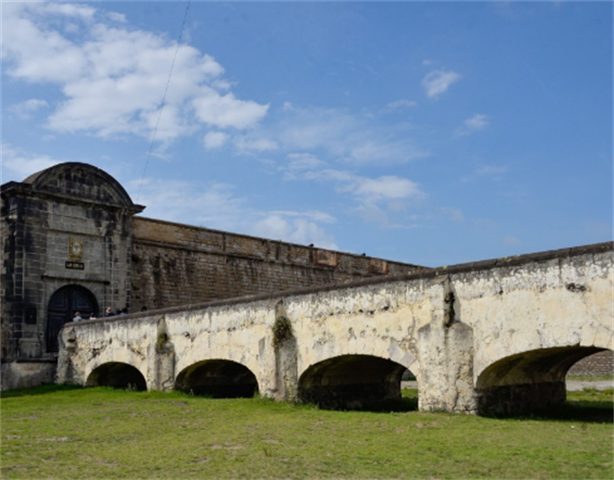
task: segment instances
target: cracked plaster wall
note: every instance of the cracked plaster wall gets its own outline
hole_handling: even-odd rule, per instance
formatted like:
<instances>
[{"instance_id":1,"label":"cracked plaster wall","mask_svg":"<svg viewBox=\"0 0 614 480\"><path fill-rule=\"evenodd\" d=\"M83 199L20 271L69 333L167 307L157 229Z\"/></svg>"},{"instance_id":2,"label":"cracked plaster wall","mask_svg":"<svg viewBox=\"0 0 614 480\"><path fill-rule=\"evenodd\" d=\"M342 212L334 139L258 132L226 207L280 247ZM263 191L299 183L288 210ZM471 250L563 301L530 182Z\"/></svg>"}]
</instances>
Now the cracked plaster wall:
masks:
<instances>
[{"instance_id":1,"label":"cracked plaster wall","mask_svg":"<svg viewBox=\"0 0 614 480\"><path fill-rule=\"evenodd\" d=\"M197 362L208 359L224 359L242 363L256 376L261 394L277 398L284 397L276 380L279 376L272 336L272 328L280 300L294 330L297 380L311 366L329 358L352 354L371 355L390 360L410 369L416 376L420 387L420 410L476 411L476 382L481 372L493 363L512 355L532 350L575 345L612 349L612 288L613 252L609 251L483 268L464 268L460 266L405 278L309 291L193 307L189 311L169 310L106 320L95 320L65 327L62 337L65 348L61 350L58 380L84 383L93 369L108 361L129 363L142 371L149 388L168 389L182 370ZM161 376L156 346L161 321L174 353L174 363Z\"/></svg>"}]
</instances>

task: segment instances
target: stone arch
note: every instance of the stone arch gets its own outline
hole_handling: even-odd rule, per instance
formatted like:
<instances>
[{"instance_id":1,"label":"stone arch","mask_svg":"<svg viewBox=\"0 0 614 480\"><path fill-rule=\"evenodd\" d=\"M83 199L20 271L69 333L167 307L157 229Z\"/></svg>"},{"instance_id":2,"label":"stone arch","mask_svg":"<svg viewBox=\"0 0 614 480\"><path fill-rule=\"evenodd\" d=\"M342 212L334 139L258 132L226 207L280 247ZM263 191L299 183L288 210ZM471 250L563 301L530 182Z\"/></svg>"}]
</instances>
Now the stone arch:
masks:
<instances>
[{"instance_id":1,"label":"stone arch","mask_svg":"<svg viewBox=\"0 0 614 480\"><path fill-rule=\"evenodd\" d=\"M135 207L127 192L117 180L102 170L88 164L77 162L68 162L53 166L32 175L24 180L23 184L30 184L33 190L78 197L82 199L86 199L101 203L105 203L125 207Z\"/></svg>"},{"instance_id":2,"label":"stone arch","mask_svg":"<svg viewBox=\"0 0 614 480\"><path fill-rule=\"evenodd\" d=\"M77 354L83 363L83 370L80 377L86 386L87 381L92 373L107 364L121 364L128 365L138 370L145 380L147 389L155 388L151 380L149 372L149 363L147 355L147 350L128 344L111 330L116 322L111 322L105 326L105 322L98 320L96 323L102 326L105 331L102 337L107 337L108 341L101 338L97 342L89 344L87 349L82 346L78 337L76 342L79 346ZM83 328L76 327L74 332L79 332ZM147 334L153 336L152 332Z\"/></svg>"},{"instance_id":3,"label":"stone arch","mask_svg":"<svg viewBox=\"0 0 614 480\"><path fill-rule=\"evenodd\" d=\"M50 297L47 307L47 318L45 330L46 346L47 352L57 352L59 347L58 340L58 334L64 325L72 320L75 312L79 311L84 319L88 319L92 315L99 316L99 308L97 300L94 294L88 289L80 285L74 284L70 284L57 289Z\"/></svg>"},{"instance_id":4,"label":"stone arch","mask_svg":"<svg viewBox=\"0 0 614 480\"><path fill-rule=\"evenodd\" d=\"M384 314L376 313L372 316L362 314L346 318L342 316L330 315L325 322L303 322L293 327L297 338L302 339L301 344L309 343L310 347L306 348L299 346L298 373L299 378L310 366L335 358L350 355L366 355L380 358L400 364L411 371L419 382L421 378L421 364L417 350L418 338L414 320L407 321L406 312L391 314L384 310Z\"/></svg>"},{"instance_id":5,"label":"stone arch","mask_svg":"<svg viewBox=\"0 0 614 480\"><path fill-rule=\"evenodd\" d=\"M129 364L121 362L106 362L93 369L88 376L86 382L86 386L90 387L99 386L107 386L122 389L132 389L140 391L147 391L147 384L144 376L137 368Z\"/></svg>"},{"instance_id":6,"label":"stone arch","mask_svg":"<svg viewBox=\"0 0 614 480\"><path fill-rule=\"evenodd\" d=\"M175 389L196 395L211 396L215 398L252 398L258 391L258 383L255 375L249 368L242 364L234 361L223 359L210 359L197 362L183 369L177 376L175 382Z\"/></svg>"},{"instance_id":7,"label":"stone arch","mask_svg":"<svg viewBox=\"0 0 614 480\"><path fill-rule=\"evenodd\" d=\"M298 387L298 401L308 403L313 403L323 408L344 409L376 408L380 405L391 400L401 400L400 381L407 367L391 360L371 355L355 354L348 354L331 358L309 366L299 378Z\"/></svg>"},{"instance_id":8,"label":"stone arch","mask_svg":"<svg viewBox=\"0 0 614 480\"><path fill-rule=\"evenodd\" d=\"M577 345L536 349L508 356L492 363L479 374L476 382L477 404L478 414L497 415L525 415L546 408L564 403L566 399L565 375L571 366L582 358L606 349L597 347Z\"/></svg>"}]
</instances>

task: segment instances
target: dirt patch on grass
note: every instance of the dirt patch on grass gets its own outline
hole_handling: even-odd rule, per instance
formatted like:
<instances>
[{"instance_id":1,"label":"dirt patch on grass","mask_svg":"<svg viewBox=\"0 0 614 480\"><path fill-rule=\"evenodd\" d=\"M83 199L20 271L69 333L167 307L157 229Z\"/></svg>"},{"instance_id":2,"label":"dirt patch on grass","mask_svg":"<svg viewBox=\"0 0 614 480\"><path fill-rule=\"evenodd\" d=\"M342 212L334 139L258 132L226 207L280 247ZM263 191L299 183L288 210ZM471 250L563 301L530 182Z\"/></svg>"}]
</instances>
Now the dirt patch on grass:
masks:
<instances>
[{"instance_id":1,"label":"dirt patch on grass","mask_svg":"<svg viewBox=\"0 0 614 480\"><path fill-rule=\"evenodd\" d=\"M48 438L44 438L37 440L40 442L67 442L72 440L68 437L46 437Z\"/></svg>"}]
</instances>

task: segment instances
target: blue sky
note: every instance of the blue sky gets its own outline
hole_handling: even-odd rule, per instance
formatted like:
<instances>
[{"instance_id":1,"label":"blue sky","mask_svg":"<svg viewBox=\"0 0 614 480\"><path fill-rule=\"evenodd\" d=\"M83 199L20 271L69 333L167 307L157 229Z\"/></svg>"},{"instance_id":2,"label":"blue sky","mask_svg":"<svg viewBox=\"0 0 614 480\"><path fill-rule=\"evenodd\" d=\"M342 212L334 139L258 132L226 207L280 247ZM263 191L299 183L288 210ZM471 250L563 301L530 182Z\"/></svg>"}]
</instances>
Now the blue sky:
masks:
<instances>
[{"instance_id":1,"label":"blue sky","mask_svg":"<svg viewBox=\"0 0 614 480\"><path fill-rule=\"evenodd\" d=\"M2 182L24 179L27 175L62 161L89 162L117 177L136 202L147 206L144 216L431 266L445 265L612 240L612 2L393 2L389 3L191 2L134 2L36 3L2 1Z\"/></svg>"}]
</instances>

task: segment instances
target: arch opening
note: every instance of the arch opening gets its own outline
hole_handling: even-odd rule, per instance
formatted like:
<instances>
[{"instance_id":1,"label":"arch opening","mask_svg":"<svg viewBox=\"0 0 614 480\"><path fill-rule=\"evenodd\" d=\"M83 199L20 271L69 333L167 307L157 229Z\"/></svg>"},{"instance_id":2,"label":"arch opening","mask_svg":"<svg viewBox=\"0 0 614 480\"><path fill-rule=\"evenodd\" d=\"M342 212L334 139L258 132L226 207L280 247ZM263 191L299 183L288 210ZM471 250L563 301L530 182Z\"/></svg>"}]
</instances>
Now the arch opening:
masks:
<instances>
[{"instance_id":1,"label":"arch opening","mask_svg":"<svg viewBox=\"0 0 614 480\"><path fill-rule=\"evenodd\" d=\"M567 373L567 379L581 377L579 378L584 378L588 381L593 380L597 380L601 378L607 379L614 377L614 351L608 349L596 353L583 358L570 367Z\"/></svg>"},{"instance_id":2,"label":"arch opening","mask_svg":"<svg viewBox=\"0 0 614 480\"><path fill-rule=\"evenodd\" d=\"M230 360L206 360L192 365L181 371L175 382L175 389L196 395L217 398L252 398L258 391L258 384L255 376L248 368L241 364Z\"/></svg>"},{"instance_id":3,"label":"arch opening","mask_svg":"<svg viewBox=\"0 0 614 480\"><path fill-rule=\"evenodd\" d=\"M401 379L407 368L390 360L368 355L344 355L320 362L309 367L300 377L298 388L298 400L303 403L313 403L321 408L350 410L367 409L380 409L401 400Z\"/></svg>"},{"instance_id":4,"label":"arch opening","mask_svg":"<svg viewBox=\"0 0 614 480\"><path fill-rule=\"evenodd\" d=\"M99 366L91 372L86 381L86 386L91 387L102 386L106 386L114 388L141 391L147 391L146 380L140 371L135 366L120 362L110 362Z\"/></svg>"},{"instance_id":5,"label":"arch opening","mask_svg":"<svg viewBox=\"0 0 614 480\"><path fill-rule=\"evenodd\" d=\"M533 350L504 358L487 367L478 377L476 386L478 415L504 416L527 415L563 404L566 400L566 388L565 377L571 366L583 358L603 350L603 348L572 346Z\"/></svg>"},{"instance_id":6,"label":"arch opening","mask_svg":"<svg viewBox=\"0 0 614 480\"><path fill-rule=\"evenodd\" d=\"M78 311L84 319L88 319L93 315L98 316L98 303L93 293L86 288L79 285L67 285L60 288L54 292L49 301L47 311L46 336L46 346L47 352L58 352L59 348L58 336L60 331L64 324L72 321L74 314Z\"/></svg>"}]
</instances>

